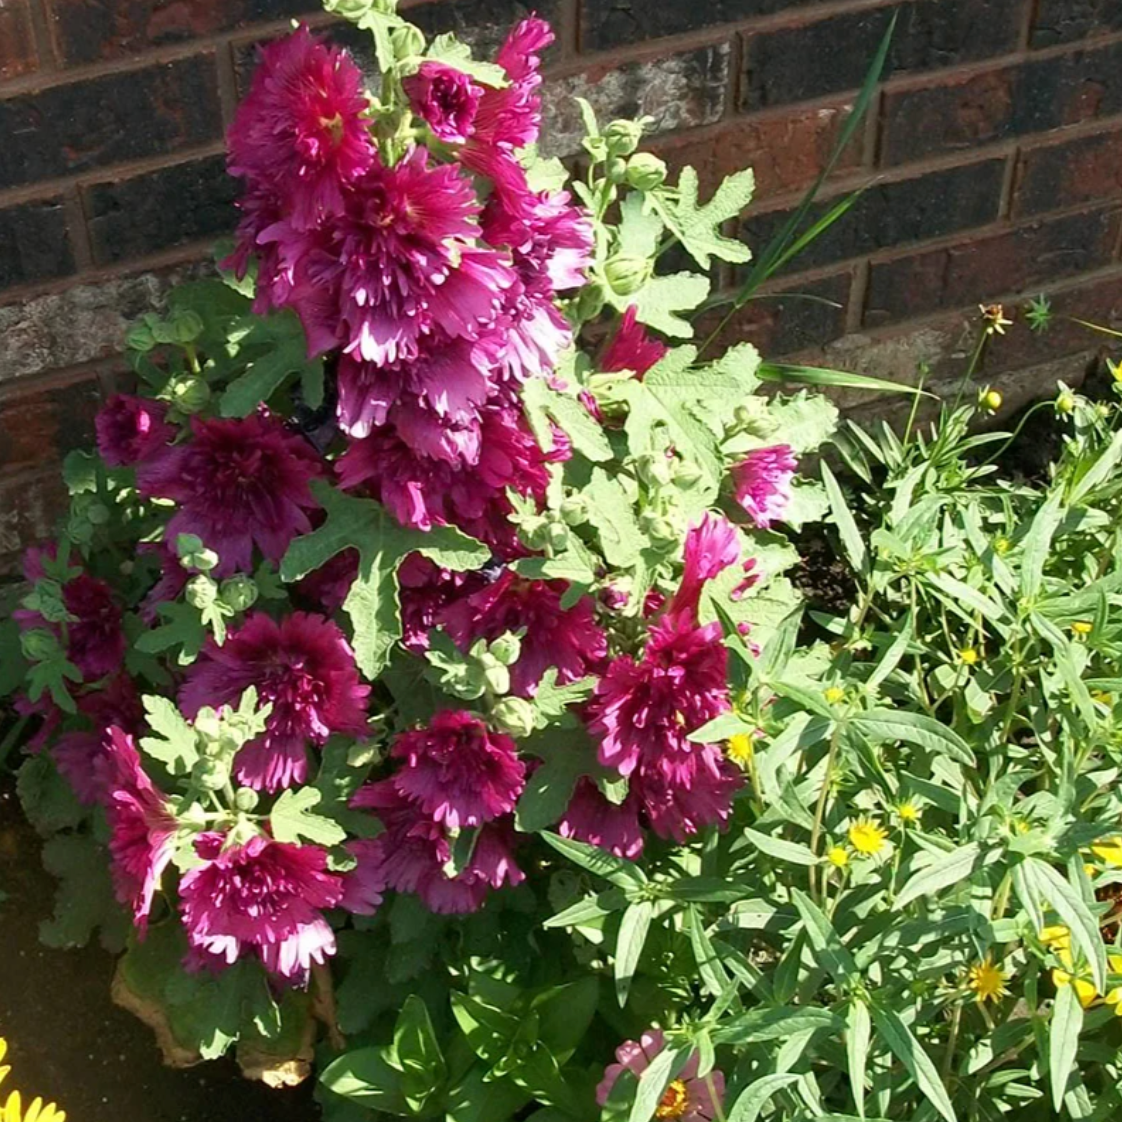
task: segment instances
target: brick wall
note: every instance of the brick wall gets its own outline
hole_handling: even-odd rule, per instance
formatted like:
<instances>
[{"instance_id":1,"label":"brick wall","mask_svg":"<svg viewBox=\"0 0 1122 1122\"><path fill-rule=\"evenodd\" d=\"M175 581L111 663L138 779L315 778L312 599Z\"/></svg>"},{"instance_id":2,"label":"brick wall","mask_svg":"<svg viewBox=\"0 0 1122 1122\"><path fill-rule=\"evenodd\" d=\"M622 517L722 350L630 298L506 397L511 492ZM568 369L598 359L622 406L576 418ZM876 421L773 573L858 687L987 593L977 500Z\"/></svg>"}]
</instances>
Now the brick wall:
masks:
<instances>
[{"instance_id":1,"label":"brick wall","mask_svg":"<svg viewBox=\"0 0 1122 1122\"><path fill-rule=\"evenodd\" d=\"M948 375L969 347L971 310L980 301L1048 290L1059 310L1110 321L1122 315L1119 213L1122 200L1122 2L1118 0L543 0L534 6L556 22L560 40L549 57L546 121L548 151L565 157L576 152L580 127L571 97L588 96L602 117L645 114L653 119L654 147L674 165L694 164L709 184L743 165L755 166L760 191L744 231L757 244L779 225L824 163L892 13L899 13L888 77L867 123L838 166L821 205L860 186L869 187L849 215L809 250L779 289L823 297L837 305L788 297L755 302L730 332L775 355L791 354L897 378L911 377L919 360ZM126 322L161 301L171 282L200 268L214 238L232 227L234 183L223 174L222 136L252 64L254 44L280 33L312 0L0 0L0 572L11 569L20 543L46 531L61 500L55 465L61 453L89 442L96 405L124 377L117 355ZM1078 330L1062 327L1040 339L1021 331L990 355L987 373L1015 398L1058 375L1077 378L1094 344ZM429 32L453 29L488 50L528 7L519 0L414 0L408 14ZM360 51L362 44L348 27L340 37Z\"/></svg>"}]
</instances>

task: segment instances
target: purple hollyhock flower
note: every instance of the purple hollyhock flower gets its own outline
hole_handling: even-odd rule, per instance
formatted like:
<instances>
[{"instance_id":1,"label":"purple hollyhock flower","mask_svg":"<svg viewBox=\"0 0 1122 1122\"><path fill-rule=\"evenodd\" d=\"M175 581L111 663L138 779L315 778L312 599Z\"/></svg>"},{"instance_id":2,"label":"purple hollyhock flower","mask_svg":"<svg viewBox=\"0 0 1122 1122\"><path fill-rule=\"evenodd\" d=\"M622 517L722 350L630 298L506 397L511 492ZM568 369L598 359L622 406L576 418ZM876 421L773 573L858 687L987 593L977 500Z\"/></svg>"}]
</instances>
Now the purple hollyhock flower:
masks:
<instances>
[{"instance_id":1,"label":"purple hollyhock flower","mask_svg":"<svg viewBox=\"0 0 1122 1122\"><path fill-rule=\"evenodd\" d=\"M549 667L557 667L559 685L574 681L594 670L607 655L607 638L595 621L593 601L586 595L568 610L561 607L561 600L568 586L566 581L538 581L523 579L507 569L496 581L470 595L456 600L441 613L437 620L461 649L467 650L480 637L492 641L505 633L525 629L519 659L511 668L511 692L524 697L531 697Z\"/></svg>"},{"instance_id":2,"label":"purple hollyhock flower","mask_svg":"<svg viewBox=\"0 0 1122 1122\"><path fill-rule=\"evenodd\" d=\"M525 785L526 768L511 737L493 730L467 711L444 710L435 714L428 726L398 735L391 749L391 755L404 763L392 778L397 791L415 804L435 822L453 831L483 825L511 812Z\"/></svg>"},{"instance_id":3,"label":"purple hollyhock flower","mask_svg":"<svg viewBox=\"0 0 1122 1122\"><path fill-rule=\"evenodd\" d=\"M387 887L384 870L385 858L383 837L373 839L361 838L347 842L345 847L358 864L343 876L343 894L338 905L353 914L374 915L383 901L383 893Z\"/></svg>"},{"instance_id":4,"label":"purple hollyhock flower","mask_svg":"<svg viewBox=\"0 0 1122 1122\"><path fill-rule=\"evenodd\" d=\"M689 529L685 545L683 575L678 589L667 610L667 614L681 615L696 624L700 597L704 584L738 561L741 547L737 529L724 517L707 512L700 521Z\"/></svg>"},{"instance_id":5,"label":"purple hollyhock flower","mask_svg":"<svg viewBox=\"0 0 1122 1122\"><path fill-rule=\"evenodd\" d=\"M182 874L179 889L181 914L193 953L188 965L219 967L233 965L243 954L256 952L269 973L294 985L305 985L312 965L324 963L335 951L335 935L320 911L337 906L344 894L342 878L327 870L327 854L321 847L285 844L257 834L243 844L232 843L228 837L214 832L198 836L194 849L204 863Z\"/></svg>"},{"instance_id":6,"label":"purple hollyhock flower","mask_svg":"<svg viewBox=\"0 0 1122 1122\"><path fill-rule=\"evenodd\" d=\"M621 805L615 805L605 798L591 778L583 777L578 781L569 805L557 826L558 833L564 837L577 839L597 846L620 857L636 859L644 849L644 838L638 817L639 801L631 792Z\"/></svg>"},{"instance_id":7,"label":"purple hollyhock flower","mask_svg":"<svg viewBox=\"0 0 1122 1122\"><path fill-rule=\"evenodd\" d=\"M645 327L638 322L636 305L630 305L624 313L613 339L598 364L600 370L607 373L630 371L640 379L666 355L668 348L662 343L649 335Z\"/></svg>"},{"instance_id":8,"label":"purple hollyhock flower","mask_svg":"<svg viewBox=\"0 0 1122 1122\"><path fill-rule=\"evenodd\" d=\"M784 516L791 497L791 480L797 469L797 461L790 446L784 444L754 450L731 469L736 499L758 528L766 529Z\"/></svg>"},{"instance_id":9,"label":"purple hollyhock flower","mask_svg":"<svg viewBox=\"0 0 1122 1122\"><path fill-rule=\"evenodd\" d=\"M150 458L174 439L177 429L166 421L167 406L162 402L125 394L117 394L108 401L98 413L95 422L98 450L104 462L110 467L128 467Z\"/></svg>"},{"instance_id":10,"label":"purple hollyhock flower","mask_svg":"<svg viewBox=\"0 0 1122 1122\"><path fill-rule=\"evenodd\" d=\"M161 570L158 580L146 594L140 606L140 614L142 621L150 626L156 623L159 617L158 608L160 604L176 600L182 592L190 578L190 574L181 564L177 553L165 541L156 543L140 543L137 548L139 554L153 554L159 558Z\"/></svg>"},{"instance_id":11,"label":"purple hollyhock flower","mask_svg":"<svg viewBox=\"0 0 1122 1122\"><path fill-rule=\"evenodd\" d=\"M321 746L333 732L359 736L366 730L366 706L370 687L361 683L350 646L336 624L314 613L294 612L277 622L264 612L255 612L219 646L209 639L196 662L189 667L180 695L180 707L191 718L204 706L236 705L245 690L255 686L260 703L272 703L264 734L242 747L235 760L238 779L250 787L272 791L304 782L308 772L307 747L310 742Z\"/></svg>"},{"instance_id":12,"label":"purple hollyhock flower","mask_svg":"<svg viewBox=\"0 0 1122 1122\"><path fill-rule=\"evenodd\" d=\"M723 1073L714 1069L706 1079L699 1079L700 1055L695 1051L675 1080L671 1081L655 1110L655 1117L662 1122L710 1122L721 1115L721 1100L724 1096L725 1084ZM665 1047L664 1034L659 1030L650 1030L643 1033L639 1041L625 1041L616 1050L616 1063L607 1066L604 1076L597 1088L596 1096L599 1106L605 1106L616 1082L626 1069L639 1079Z\"/></svg>"},{"instance_id":13,"label":"purple hollyhock flower","mask_svg":"<svg viewBox=\"0 0 1122 1122\"><path fill-rule=\"evenodd\" d=\"M277 198L297 229L309 228L326 216L338 216L343 210L344 188L360 177L374 162L375 149L364 114L368 108L362 73L345 51L327 46L304 27L262 49L249 92L241 102L229 133L229 170L232 175L247 178L252 189L264 189Z\"/></svg>"},{"instance_id":14,"label":"purple hollyhock flower","mask_svg":"<svg viewBox=\"0 0 1122 1122\"><path fill-rule=\"evenodd\" d=\"M456 877L447 876L446 868L453 855L448 833L414 802L400 794L392 778L360 788L352 800L352 807L375 810L386 831L376 839L382 843L383 862L380 870L388 887L396 891L414 893L436 914L468 914L482 907L490 890L521 883L524 877L513 858L514 834L507 819L488 824L479 831L470 861Z\"/></svg>"},{"instance_id":15,"label":"purple hollyhock flower","mask_svg":"<svg viewBox=\"0 0 1122 1122\"><path fill-rule=\"evenodd\" d=\"M308 485L321 471L319 458L303 439L286 431L279 421L268 414L255 414L241 420L192 418L192 440L170 447L138 469L138 482L142 495L174 500L179 507L165 528L165 542L174 543L180 534L196 534L220 559L213 575L223 578L237 571L252 571L254 545L268 560L279 563L293 538L311 531L308 512L319 507Z\"/></svg>"},{"instance_id":16,"label":"purple hollyhock flower","mask_svg":"<svg viewBox=\"0 0 1122 1122\"><path fill-rule=\"evenodd\" d=\"M112 876L118 901L132 908L135 926L144 934L155 893L173 854L178 822L168 809L166 796L156 788L143 769L132 736L115 727L110 727L106 733L102 765L105 770L106 806L110 835L109 848L112 861Z\"/></svg>"},{"instance_id":17,"label":"purple hollyhock flower","mask_svg":"<svg viewBox=\"0 0 1122 1122\"><path fill-rule=\"evenodd\" d=\"M437 625L437 621L444 609L459 597L468 595L485 584L485 578L477 572L461 573L441 568L420 554L409 554L398 570L398 578L403 626L403 645L414 653L422 653L429 648L429 632Z\"/></svg>"},{"instance_id":18,"label":"purple hollyhock flower","mask_svg":"<svg viewBox=\"0 0 1122 1122\"><path fill-rule=\"evenodd\" d=\"M461 71L435 61L428 61L421 64L416 74L404 79L402 84L414 112L424 120L437 139L447 144L463 144L471 135L483 90Z\"/></svg>"}]
</instances>

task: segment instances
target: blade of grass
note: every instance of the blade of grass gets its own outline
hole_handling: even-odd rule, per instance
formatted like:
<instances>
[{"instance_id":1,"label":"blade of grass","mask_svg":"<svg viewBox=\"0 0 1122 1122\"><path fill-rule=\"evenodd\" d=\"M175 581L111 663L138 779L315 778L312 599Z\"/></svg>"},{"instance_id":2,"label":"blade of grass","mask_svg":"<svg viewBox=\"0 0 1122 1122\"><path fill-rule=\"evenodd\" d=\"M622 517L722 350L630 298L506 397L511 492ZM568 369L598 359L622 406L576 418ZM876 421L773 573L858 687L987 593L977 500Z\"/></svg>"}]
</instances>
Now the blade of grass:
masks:
<instances>
[{"instance_id":1,"label":"blade of grass","mask_svg":"<svg viewBox=\"0 0 1122 1122\"><path fill-rule=\"evenodd\" d=\"M774 363L764 363L756 371L757 377L766 382L786 382L818 386L905 394L934 398L933 394L918 387L845 371L792 364Z\"/></svg>"}]
</instances>

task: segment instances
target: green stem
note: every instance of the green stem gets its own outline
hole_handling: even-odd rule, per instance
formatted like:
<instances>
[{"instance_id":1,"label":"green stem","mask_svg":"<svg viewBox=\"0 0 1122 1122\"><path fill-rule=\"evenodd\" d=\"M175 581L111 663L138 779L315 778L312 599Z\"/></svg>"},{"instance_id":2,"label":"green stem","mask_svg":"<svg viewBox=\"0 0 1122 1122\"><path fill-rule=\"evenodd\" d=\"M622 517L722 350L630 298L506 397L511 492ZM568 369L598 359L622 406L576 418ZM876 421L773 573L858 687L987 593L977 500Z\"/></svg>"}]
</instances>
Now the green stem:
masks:
<instances>
[{"instance_id":1,"label":"green stem","mask_svg":"<svg viewBox=\"0 0 1122 1122\"><path fill-rule=\"evenodd\" d=\"M715 1109L717 1122L727 1122L725 1113L721 1097L717 1092L711 1072L705 1076L705 1082Z\"/></svg>"},{"instance_id":2,"label":"green stem","mask_svg":"<svg viewBox=\"0 0 1122 1122\"><path fill-rule=\"evenodd\" d=\"M983 329L969 365L963 377L960 381L952 407L952 411L958 408L966 387L971 381L981 360L987 342L989 338L989 332Z\"/></svg>"},{"instance_id":3,"label":"green stem","mask_svg":"<svg viewBox=\"0 0 1122 1122\"><path fill-rule=\"evenodd\" d=\"M811 851L817 860L819 843L821 836L834 767L836 763L840 742L841 728L836 723L829 744L822 786L819 793L811 835L810 846ZM818 895L818 879L816 866L810 866L810 885L812 898Z\"/></svg>"},{"instance_id":4,"label":"green stem","mask_svg":"<svg viewBox=\"0 0 1122 1122\"><path fill-rule=\"evenodd\" d=\"M19 742L20 737L30 720L29 715L19 718L0 743L0 768L4 767L7 759L12 750Z\"/></svg>"},{"instance_id":5,"label":"green stem","mask_svg":"<svg viewBox=\"0 0 1122 1122\"><path fill-rule=\"evenodd\" d=\"M962 1003L957 1003L953 1009L950 1031L942 1065L942 1078L945 1085L948 1081L953 1069L953 1062L958 1040L962 1014Z\"/></svg>"}]
</instances>

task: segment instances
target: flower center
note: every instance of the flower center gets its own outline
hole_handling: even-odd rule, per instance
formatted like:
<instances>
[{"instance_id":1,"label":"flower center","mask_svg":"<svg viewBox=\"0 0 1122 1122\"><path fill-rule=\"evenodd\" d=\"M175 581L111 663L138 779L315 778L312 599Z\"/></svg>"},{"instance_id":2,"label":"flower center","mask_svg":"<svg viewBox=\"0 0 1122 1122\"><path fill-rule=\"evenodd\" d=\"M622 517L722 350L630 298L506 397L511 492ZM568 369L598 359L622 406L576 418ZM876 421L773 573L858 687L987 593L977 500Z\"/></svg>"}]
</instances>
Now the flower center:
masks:
<instances>
[{"instance_id":1,"label":"flower center","mask_svg":"<svg viewBox=\"0 0 1122 1122\"><path fill-rule=\"evenodd\" d=\"M344 125L340 112L336 112L332 117L320 117L320 124L330 133L333 144L338 145L343 137Z\"/></svg>"},{"instance_id":2,"label":"flower center","mask_svg":"<svg viewBox=\"0 0 1122 1122\"><path fill-rule=\"evenodd\" d=\"M656 1108L655 1115L657 1119L674 1120L681 1118L685 1113L689 1105L687 1088L685 1082L680 1079L676 1079L671 1082Z\"/></svg>"}]
</instances>

